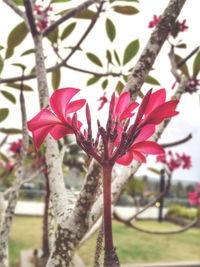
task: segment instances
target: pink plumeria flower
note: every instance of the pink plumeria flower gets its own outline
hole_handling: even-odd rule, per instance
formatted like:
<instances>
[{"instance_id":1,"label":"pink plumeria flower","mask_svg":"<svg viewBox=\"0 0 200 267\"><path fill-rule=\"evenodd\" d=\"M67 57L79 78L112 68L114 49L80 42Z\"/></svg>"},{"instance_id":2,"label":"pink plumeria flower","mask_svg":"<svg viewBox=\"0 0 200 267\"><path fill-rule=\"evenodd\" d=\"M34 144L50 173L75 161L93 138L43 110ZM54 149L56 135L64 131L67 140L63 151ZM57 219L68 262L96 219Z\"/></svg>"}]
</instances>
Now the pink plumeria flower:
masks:
<instances>
[{"instance_id":1,"label":"pink plumeria flower","mask_svg":"<svg viewBox=\"0 0 200 267\"><path fill-rule=\"evenodd\" d=\"M32 132L34 141L35 149L38 150L48 134L49 134L56 140L60 139L66 134L73 134L74 132L71 125L71 119L70 115L75 112L82 108L85 104L86 100L82 99L71 101L71 99L81 90L74 88L64 88L60 89L57 89L52 95L50 99L50 104L52 111L46 108L42 109L35 117L28 122L28 129ZM82 124L79 120L77 124L80 129Z\"/></svg>"},{"instance_id":2,"label":"pink plumeria flower","mask_svg":"<svg viewBox=\"0 0 200 267\"><path fill-rule=\"evenodd\" d=\"M72 124L74 128L77 142L84 151L92 156L102 165L104 161L103 157L104 157L113 164L116 162L123 165L129 165L134 160L145 162L145 155L150 154L161 154L165 152L162 147L154 142L147 140L152 136L155 131L155 126L161 122L166 118L169 118L178 114L178 113L175 109L179 101L175 100L165 102L166 98L166 94L165 89L161 89L154 93L153 94L151 89L145 96L140 104L133 124L131 121L134 116L133 110L138 106L138 103L132 101L129 92L122 93L119 97L116 97L114 93L110 102L109 114L106 126L104 129L98 121L98 130L96 138L92 137L91 119L90 114L89 106L86 104L86 114L88 129L83 131L83 133L77 129L77 116L75 113L72 120ZM98 145L100 137L104 145L105 151L104 155L98 151Z\"/></svg>"}]
</instances>

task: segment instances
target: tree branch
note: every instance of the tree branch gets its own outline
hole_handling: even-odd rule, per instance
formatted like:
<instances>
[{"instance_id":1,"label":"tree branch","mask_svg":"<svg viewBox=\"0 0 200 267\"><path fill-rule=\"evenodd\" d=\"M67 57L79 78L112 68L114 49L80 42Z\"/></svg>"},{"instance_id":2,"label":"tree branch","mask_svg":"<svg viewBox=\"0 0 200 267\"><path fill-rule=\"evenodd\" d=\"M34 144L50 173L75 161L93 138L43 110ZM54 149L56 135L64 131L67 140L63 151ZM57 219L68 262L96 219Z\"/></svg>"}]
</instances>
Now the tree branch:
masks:
<instances>
[{"instance_id":1,"label":"tree branch","mask_svg":"<svg viewBox=\"0 0 200 267\"><path fill-rule=\"evenodd\" d=\"M188 136L178 141L173 142L169 143L159 144L164 148L166 148L176 146L184 143L190 140L191 138L192 140L192 134L189 134Z\"/></svg>"},{"instance_id":2,"label":"tree branch","mask_svg":"<svg viewBox=\"0 0 200 267\"><path fill-rule=\"evenodd\" d=\"M29 140L28 132L26 124L27 121L26 116L25 102L23 94L23 75L22 77L21 87L20 98L20 102L22 121L22 143L20 151L19 159L16 165L15 176L16 178L12 187L12 194L8 194L8 202L3 220L2 228L0 230L0 264L2 267L6 267L7 265L7 254L8 240L13 217L18 198L20 186L21 186L24 180L25 170L25 165L24 163L26 156L28 150Z\"/></svg>"},{"instance_id":3,"label":"tree branch","mask_svg":"<svg viewBox=\"0 0 200 267\"><path fill-rule=\"evenodd\" d=\"M3 2L7 5L18 15L26 21L27 21L27 18L24 12L19 8L18 7L12 0L3 0Z\"/></svg>"},{"instance_id":4,"label":"tree branch","mask_svg":"<svg viewBox=\"0 0 200 267\"><path fill-rule=\"evenodd\" d=\"M26 12L26 17L27 15L28 22L32 36L38 35L39 33L37 29L34 17L32 8L32 4L31 4L30 0L23 0Z\"/></svg>"},{"instance_id":5,"label":"tree branch","mask_svg":"<svg viewBox=\"0 0 200 267\"><path fill-rule=\"evenodd\" d=\"M75 8L71 10L66 14L64 15L59 19L53 23L48 27L44 30L43 35L44 36L46 36L56 28L62 23L69 19L69 18L73 17L79 13L81 11L85 9L91 5L95 3L99 2L99 0L88 0L86 1Z\"/></svg>"},{"instance_id":6,"label":"tree branch","mask_svg":"<svg viewBox=\"0 0 200 267\"><path fill-rule=\"evenodd\" d=\"M155 60L170 32L172 27L178 16L186 0L170 0L170 1L154 31L153 32L146 46L141 55L132 72L129 76L128 81L124 89L126 91L130 91L133 99L135 99L144 82L144 81L152 67Z\"/></svg>"},{"instance_id":7,"label":"tree branch","mask_svg":"<svg viewBox=\"0 0 200 267\"><path fill-rule=\"evenodd\" d=\"M122 219L120 215L115 212L114 213L114 217L117 221L122 223L131 228L144 233L156 235L169 235L181 233L186 231L194 226L200 221L200 217L196 218L191 222L185 226L175 230L159 230L161 231L155 230L151 230L142 228L138 226L133 222L129 221L127 222L126 220Z\"/></svg>"}]
</instances>

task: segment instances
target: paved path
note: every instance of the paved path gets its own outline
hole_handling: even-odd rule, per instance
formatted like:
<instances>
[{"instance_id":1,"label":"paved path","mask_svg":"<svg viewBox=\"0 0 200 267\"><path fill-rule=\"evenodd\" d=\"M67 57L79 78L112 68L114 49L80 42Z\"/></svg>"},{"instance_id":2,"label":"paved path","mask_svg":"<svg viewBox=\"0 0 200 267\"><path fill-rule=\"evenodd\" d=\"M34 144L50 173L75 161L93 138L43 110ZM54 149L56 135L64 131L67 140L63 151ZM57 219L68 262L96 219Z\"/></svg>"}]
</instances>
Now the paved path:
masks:
<instances>
[{"instance_id":1,"label":"paved path","mask_svg":"<svg viewBox=\"0 0 200 267\"><path fill-rule=\"evenodd\" d=\"M40 202L26 201L18 201L17 206L15 212L15 214L20 215L39 216L43 216L44 208L44 203ZM137 208L133 207L121 207L117 206L119 207L115 207L116 212L118 212L122 218L127 219L137 211ZM145 211L143 214L139 215L139 218L154 219L158 217L158 210L156 207L152 207ZM167 209L164 209L163 212L164 217L166 215Z\"/></svg>"}]
</instances>

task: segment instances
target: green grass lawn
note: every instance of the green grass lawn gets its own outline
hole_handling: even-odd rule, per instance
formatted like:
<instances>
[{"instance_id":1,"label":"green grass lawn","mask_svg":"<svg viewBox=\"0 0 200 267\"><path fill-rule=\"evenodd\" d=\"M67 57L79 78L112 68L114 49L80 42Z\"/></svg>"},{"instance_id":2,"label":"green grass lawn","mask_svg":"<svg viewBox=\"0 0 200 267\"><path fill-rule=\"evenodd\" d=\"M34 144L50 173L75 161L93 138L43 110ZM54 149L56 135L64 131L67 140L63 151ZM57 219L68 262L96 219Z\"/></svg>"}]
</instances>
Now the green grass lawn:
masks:
<instances>
[{"instance_id":1,"label":"green grass lawn","mask_svg":"<svg viewBox=\"0 0 200 267\"><path fill-rule=\"evenodd\" d=\"M173 235L164 235L166 236L144 234L126 227L114 221L114 237L119 257L122 263L158 262L167 261L193 261L200 260L200 228L194 228L184 233ZM42 218L36 217L15 217L12 229L9 248L10 250L10 255L13 266L18 262L20 250L23 249L37 248L41 246L42 222ZM96 235L88 241L84 246L79 249L79 254L87 265L92 265L93 261ZM179 227L170 223L159 223L151 221L142 221L138 223L141 227L151 229L161 229L170 230Z\"/></svg>"}]
</instances>

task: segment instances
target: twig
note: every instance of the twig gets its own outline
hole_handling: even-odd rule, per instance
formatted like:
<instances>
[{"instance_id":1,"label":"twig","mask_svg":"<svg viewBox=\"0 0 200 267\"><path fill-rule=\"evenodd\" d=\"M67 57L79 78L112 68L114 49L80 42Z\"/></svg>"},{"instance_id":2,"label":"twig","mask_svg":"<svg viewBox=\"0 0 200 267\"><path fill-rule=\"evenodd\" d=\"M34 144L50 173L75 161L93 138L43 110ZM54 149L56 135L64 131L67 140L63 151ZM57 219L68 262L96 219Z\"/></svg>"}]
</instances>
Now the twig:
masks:
<instances>
[{"instance_id":1,"label":"twig","mask_svg":"<svg viewBox=\"0 0 200 267\"><path fill-rule=\"evenodd\" d=\"M43 35L44 36L46 36L57 27L62 23L66 21L68 19L75 16L76 15L81 11L85 9L94 3L99 2L99 0L88 0L86 1L75 8L71 10L67 13L64 15L59 19L53 23L48 27L44 30Z\"/></svg>"},{"instance_id":2,"label":"twig","mask_svg":"<svg viewBox=\"0 0 200 267\"><path fill-rule=\"evenodd\" d=\"M3 194L4 198L7 198L9 195L10 194L14 191L18 189L20 189L20 188L24 183L32 181L34 178L38 176L38 175L42 170L43 169L38 169L38 170L34 172L31 176L25 179L24 179L17 184L15 184L10 188L7 189Z\"/></svg>"},{"instance_id":3,"label":"twig","mask_svg":"<svg viewBox=\"0 0 200 267\"><path fill-rule=\"evenodd\" d=\"M138 226L133 222L130 221L128 222L121 218L120 215L115 212L114 214L114 218L118 221L125 224L127 226L141 232L149 234L160 235L170 235L184 232L186 231L197 224L200 220L200 217L195 218L194 220L185 226L180 228L181 229L171 230L159 230L161 231L155 230L151 230L142 228Z\"/></svg>"},{"instance_id":4,"label":"twig","mask_svg":"<svg viewBox=\"0 0 200 267\"><path fill-rule=\"evenodd\" d=\"M19 8L18 7L12 0L3 0L3 2L9 6L12 10L26 21L27 21L27 18L24 12Z\"/></svg>"},{"instance_id":5,"label":"twig","mask_svg":"<svg viewBox=\"0 0 200 267\"><path fill-rule=\"evenodd\" d=\"M189 53L189 55L185 57L185 58L178 62L176 66L178 67L176 68L179 68L183 66L188 60L189 59L196 53L199 51L200 47L199 45L198 47L196 47L193 51Z\"/></svg>"},{"instance_id":6,"label":"twig","mask_svg":"<svg viewBox=\"0 0 200 267\"><path fill-rule=\"evenodd\" d=\"M164 148L166 148L176 146L184 143L190 140L191 138L192 140L192 134L189 134L188 136L178 141L172 142L171 143L159 144Z\"/></svg>"}]
</instances>

